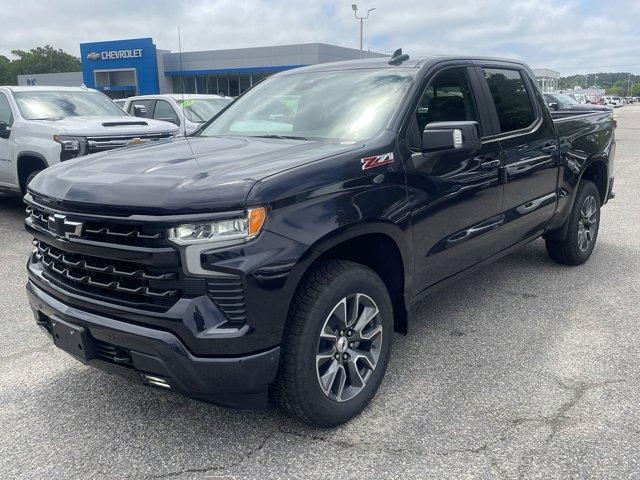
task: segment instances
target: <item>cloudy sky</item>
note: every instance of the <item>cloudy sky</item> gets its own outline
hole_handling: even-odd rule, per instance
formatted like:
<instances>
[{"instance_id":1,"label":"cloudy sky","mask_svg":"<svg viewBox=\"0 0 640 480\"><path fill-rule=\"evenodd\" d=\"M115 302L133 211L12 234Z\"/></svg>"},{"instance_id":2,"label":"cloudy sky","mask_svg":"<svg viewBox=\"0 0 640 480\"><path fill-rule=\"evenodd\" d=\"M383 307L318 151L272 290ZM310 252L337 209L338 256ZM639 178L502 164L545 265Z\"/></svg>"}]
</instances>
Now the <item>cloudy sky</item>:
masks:
<instances>
[{"instance_id":1,"label":"cloudy sky","mask_svg":"<svg viewBox=\"0 0 640 480\"><path fill-rule=\"evenodd\" d=\"M377 7L365 24L365 48L385 53L400 47L413 56L436 54L471 54L515 57L526 60L534 67L546 67L560 70L563 75L596 71L629 71L640 74L640 0L473 0L358 0L360 10ZM8 55L12 49L27 49L47 43L79 56L79 43L123 38L152 37L159 48L178 50L176 27L181 26L183 51L316 42L358 47L359 30L348 0L111 0L100 2L81 0L19 0L10 8L7 0L0 18L0 54Z\"/></svg>"}]
</instances>

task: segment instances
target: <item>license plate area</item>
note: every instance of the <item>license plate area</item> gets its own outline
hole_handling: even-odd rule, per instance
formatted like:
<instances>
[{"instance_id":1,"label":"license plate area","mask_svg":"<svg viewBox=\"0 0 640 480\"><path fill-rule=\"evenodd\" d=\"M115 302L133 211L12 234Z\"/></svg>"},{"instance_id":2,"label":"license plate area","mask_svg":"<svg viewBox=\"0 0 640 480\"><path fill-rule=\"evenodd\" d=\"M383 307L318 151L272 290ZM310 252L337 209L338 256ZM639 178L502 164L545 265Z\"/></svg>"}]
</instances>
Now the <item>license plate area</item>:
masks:
<instances>
[{"instance_id":1,"label":"license plate area","mask_svg":"<svg viewBox=\"0 0 640 480\"><path fill-rule=\"evenodd\" d=\"M93 343L89 337L85 328L71 324L56 318L50 318L49 322L54 343L57 347L61 349L82 361L87 361L94 357L95 351Z\"/></svg>"}]
</instances>

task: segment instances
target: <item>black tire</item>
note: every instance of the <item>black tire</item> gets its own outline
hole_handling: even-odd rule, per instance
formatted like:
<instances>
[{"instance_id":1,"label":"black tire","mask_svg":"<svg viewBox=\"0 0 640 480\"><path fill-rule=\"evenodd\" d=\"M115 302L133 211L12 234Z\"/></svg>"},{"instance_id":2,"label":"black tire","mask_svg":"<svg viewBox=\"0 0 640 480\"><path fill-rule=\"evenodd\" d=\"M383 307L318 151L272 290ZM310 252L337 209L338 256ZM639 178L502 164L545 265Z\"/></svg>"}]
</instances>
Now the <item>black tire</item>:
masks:
<instances>
[{"instance_id":1,"label":"black tire","mask_svg":"<svg viewBox=\"0 0 640 480\"><path fill-rule=\"evenodd\" d=\"M360 413L374 396L383 379L390 355L393 331L393 311L388 291L379 276L369 268L353 262L340 260L328 260L320 263L309 272L298 288L285 328L279 374L274 390L276 402L286 411L306 423L320 427L332 427L344 423ZM332 329L333 322L341 322L338 313L343 311L351 319L370 317L372 312L377 312L367 329L361 327L359 339L369 335L374 331L378 332L372 341L342 342L339 328ZM335 364L343 366L342 370L334 375L333 389L330 384L327 392L323 391L320 381ZM374 352L377 356L376 362L370 362L358 354L368 348L370 357ZM325 350L339 356L319 360ZM359 335L350 328L344 331L344 335ZM354 368L362 368L363 373L352 374ZM327 341L327 332L336 336ZM349 303L359 308L346 307ZM327 368L324 376L321 371ZM356 312L352 317L350 311ZM357 312L362 312L359 318Z\"/></svg>"},{"instance_id":2,"label":"black tire","mask_svg":"<svg viewBox=\"0 0 640 480\"><path fill-rule=\"evenodd\" d=\"M566 221L568 225L566 237L562 240L546 239L546 248L549 255L554 262L566 265L582 265L591 255L596 243L599 228L601 200L598 189L593 182L584 180L580 183L572 210ZM585 215L590 209L585 210L589 204L596 208L594 213L585 220Z\"/></svg>"}]
</instances>

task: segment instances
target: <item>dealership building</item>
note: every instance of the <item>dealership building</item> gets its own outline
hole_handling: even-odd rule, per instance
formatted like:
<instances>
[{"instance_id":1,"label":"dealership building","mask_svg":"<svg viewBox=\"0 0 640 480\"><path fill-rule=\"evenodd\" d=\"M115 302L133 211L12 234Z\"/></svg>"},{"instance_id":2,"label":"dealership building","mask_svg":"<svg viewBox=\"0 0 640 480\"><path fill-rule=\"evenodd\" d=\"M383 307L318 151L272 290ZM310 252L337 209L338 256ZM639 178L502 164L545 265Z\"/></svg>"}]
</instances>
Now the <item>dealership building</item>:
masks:
<instances>
[{"instance_id":1,"label":"dealership building","mask_svg":"<svg viewBox=\"0 0 640 480\"><path fill-rule=\"evenodd\" d=\"M82 72L23 75L19 75L19 85L40 85L75 86L82 85L102 91L112 98L123 98L135 95L166 93L202 93L220 93L230 96L237 96L265 77L274 73L302 66L337 61L386 56L383 54L319 43L190 52L177 53L157 48L151 37L80 44Z\"/></svg>"}]
</instances>

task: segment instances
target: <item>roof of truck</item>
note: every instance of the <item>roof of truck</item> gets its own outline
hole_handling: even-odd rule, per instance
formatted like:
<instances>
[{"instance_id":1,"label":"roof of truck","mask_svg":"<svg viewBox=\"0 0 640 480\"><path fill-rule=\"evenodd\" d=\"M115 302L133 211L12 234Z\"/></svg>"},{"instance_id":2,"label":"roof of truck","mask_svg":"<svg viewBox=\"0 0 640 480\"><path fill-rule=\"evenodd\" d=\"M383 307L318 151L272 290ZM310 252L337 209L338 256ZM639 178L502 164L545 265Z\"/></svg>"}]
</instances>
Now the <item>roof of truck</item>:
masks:
<instances>
[{"instance_id":1,"label":"roof of truck","mask_svg":"<svg viewBox=\"0 0 640 480\"><path fill-rule=\"evenodd\" d=\"M399 65L389 65L389 57L383 57L324 63L307 66L281 72L275 75L282 76L298 72L328 71L333 70L343 70L371 68L420 68L428 63L433 64L448 61L464 61L497 62L511 64L528 67L525 63L516 59L457 55L440 55L426 57L410 58Z\"/></svg>"}]
</instances>

